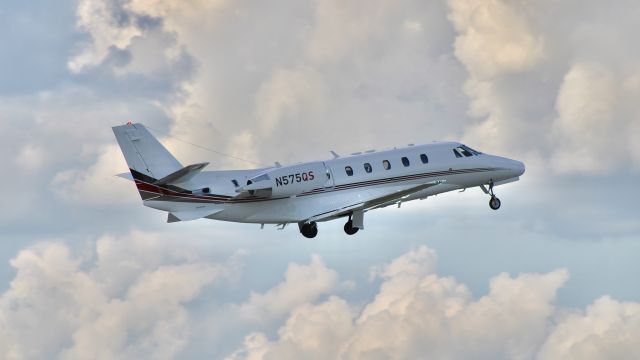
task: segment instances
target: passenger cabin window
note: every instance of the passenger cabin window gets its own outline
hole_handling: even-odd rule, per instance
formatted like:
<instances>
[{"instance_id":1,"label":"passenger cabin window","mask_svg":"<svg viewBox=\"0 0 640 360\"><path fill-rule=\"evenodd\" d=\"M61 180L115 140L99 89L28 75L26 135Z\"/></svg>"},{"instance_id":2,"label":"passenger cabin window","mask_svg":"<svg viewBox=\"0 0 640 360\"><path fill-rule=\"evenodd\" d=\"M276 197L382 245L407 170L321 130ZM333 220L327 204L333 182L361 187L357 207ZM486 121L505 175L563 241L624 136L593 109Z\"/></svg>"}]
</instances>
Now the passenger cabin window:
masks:
<instances>
[{"instance_id":1,"label":"passenger cabin window","mask_svg":"<svg viewBox=\"0 0 640 360\"><path fill-rule=\"evenodd\" d=\"M372 167L370 163L364 163L364 169L367 173L371 173L372 171Z\"/></svg>"},{"instance_id":2,"label":"passenger cabin window","mask_svg":"<svg viewBox=\"0 0 640 360\"><path fill-rule=\"evenodd\" d=\"M427 155L425 154L420 154L420 158L423 164L427 164L429 160Z\"/></svg>"},{"instance_id":3,"label":"passenger cabin window","mask_svg":"<svg viewBox=\"0 0 640 360\"><path fill-rule=\"evenodd\" d=\"M401 160L403 165L406 167L410 166L410 162L408 158L406 157L402 157Z\"/></svg>"},{"instance_id":4,"label":"passenger cabin window","mask_svg":"<svg viewBox=\"0 0 640 360\"><path fill-rule=\"evenodd\" d=\"M345 171L348 176L352 176L353 175L353 171L352 167L348 166L346 166L345 169Z\"/></svg>"},{"instance_id":5,"label":"passenger cabin window","mask_svg":"<svg viewBox=\"0 0 640 360\"><path fill-rule=\"evenodd\" d=\"M389 161L387 160L383 160L382 165L383 163L383 167L385 170L389 170L391 169L391 165Z\"/></svg>"}]
</instances>

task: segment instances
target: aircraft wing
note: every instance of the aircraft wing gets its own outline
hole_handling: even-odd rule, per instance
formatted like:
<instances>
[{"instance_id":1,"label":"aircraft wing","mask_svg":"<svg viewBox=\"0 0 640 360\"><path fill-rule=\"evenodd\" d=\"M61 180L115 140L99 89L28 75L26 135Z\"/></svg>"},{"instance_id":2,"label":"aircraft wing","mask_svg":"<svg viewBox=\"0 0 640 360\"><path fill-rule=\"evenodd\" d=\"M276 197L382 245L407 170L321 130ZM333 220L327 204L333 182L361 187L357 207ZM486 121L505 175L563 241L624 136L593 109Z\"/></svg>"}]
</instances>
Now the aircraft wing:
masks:
<instances>
[{"instance_id":1,"label":"aircraft wing","mask_svg":"<svg viewBox=\"0 0 640 360\"><path fill-rule=\"evenodd\" d=\"M346 206L327 212L313 216L306 221L307 222L327 220L353 213L366 211L387 206L398 202L410 195L440 184L444 182L444 180L439 180L403 189L398 189L388 194L371 198L357 203Z\"/></svg>"}]
</instances>

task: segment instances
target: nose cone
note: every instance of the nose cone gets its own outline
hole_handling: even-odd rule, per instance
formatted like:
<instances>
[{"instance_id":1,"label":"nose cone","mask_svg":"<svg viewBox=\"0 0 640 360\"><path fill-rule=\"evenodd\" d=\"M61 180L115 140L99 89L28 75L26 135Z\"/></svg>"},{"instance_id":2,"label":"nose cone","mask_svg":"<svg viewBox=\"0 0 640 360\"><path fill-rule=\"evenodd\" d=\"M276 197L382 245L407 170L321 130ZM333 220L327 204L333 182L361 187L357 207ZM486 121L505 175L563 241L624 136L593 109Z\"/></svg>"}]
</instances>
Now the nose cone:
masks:
<instances>
[{"instance_id":1,"label":"nose cone","mask_svg":"<svg viewBox=\"0 0 640 360\"><path fill-rule=\"evenodd\" d=\"M523 162L515 160L511 160L510 163L510 169L515 172L515 176L521 176L525 171L525 166Z\"/></svg>"},{"instance_id":2,"label":"nose cone","mask_svg":"<svg viewBox=\"0 0 640 360\"><path fill-rule=\"evenodd\" d=\"M499 157L496 156L492 157L494 166L504 169L508 178L513 178L521 176L525 171L525 166L523 162L511 159L504 157Z\"/></svg>"}]
</instances>

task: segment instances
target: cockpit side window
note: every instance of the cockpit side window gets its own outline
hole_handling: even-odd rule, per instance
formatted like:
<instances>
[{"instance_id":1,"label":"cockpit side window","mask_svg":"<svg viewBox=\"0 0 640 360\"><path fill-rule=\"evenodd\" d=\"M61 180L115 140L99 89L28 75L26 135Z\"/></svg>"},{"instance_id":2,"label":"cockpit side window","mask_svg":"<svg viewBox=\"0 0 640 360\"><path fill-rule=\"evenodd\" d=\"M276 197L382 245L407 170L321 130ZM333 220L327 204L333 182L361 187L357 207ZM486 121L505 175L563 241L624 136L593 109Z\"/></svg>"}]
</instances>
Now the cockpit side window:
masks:
<instances>
[{"instance_id":1,"label":"cockpit side window","mask_svg":"<svg viewBox=\"0 0 640 360\"><path fill-rule=\"evenodd\" d=\"M351 166L345 166L345 171L348 176L353 176L353 170Z\"/></svg>"},{"instance_id":2,"label":"cockpit side window","mask_svg":"<svg viewBox=\"0 0 640 360\"><path fill-rule=\"evenodd\" d=\"M462 156L460 152L459 152L457 148L453 148L455 149L452 149L453 153L454 153L456 158L461 158Z\"/></svg>"}]
</instances>

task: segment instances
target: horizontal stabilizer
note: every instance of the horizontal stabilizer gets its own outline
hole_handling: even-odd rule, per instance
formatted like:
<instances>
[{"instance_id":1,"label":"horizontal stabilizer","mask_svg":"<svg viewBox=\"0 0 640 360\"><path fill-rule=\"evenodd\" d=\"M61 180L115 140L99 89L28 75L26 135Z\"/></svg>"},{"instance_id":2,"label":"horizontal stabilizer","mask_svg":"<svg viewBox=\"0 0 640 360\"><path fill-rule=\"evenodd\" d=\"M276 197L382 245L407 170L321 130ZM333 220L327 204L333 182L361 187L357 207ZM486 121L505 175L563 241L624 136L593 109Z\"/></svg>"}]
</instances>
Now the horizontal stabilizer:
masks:
<instances>
[{"instance_id":1,"label":"horizontal stabilizer","mask_svg":"<svg viewBox=\"0 0 640 360\"><path fill-rule=\"evenodd\" d=\"M134 179L131 173L129 172L125 172L127 173L123 173L115 175L115 176L129 180L133 181Z\"/></svg>"},{"instance_id":2,"label":"horizontal stabilizer","mask_svg":"<svg viewBox=\"0 0 640 360\"><path fill-rule=\"evenodd\" d=\"M198 219L212 215L224 211L221 209L213 209L207 208L209 209L201 209L189 211L185 211L173 212L169 213L168 216L167 222L170 223L182 221L189 221Z\"/></svg>"},{"instance_id":3,"label":"horizontal stabilizer","mask_svg":"<svg viewBox=\"0 0 640 360\"><path fill-rule=\"evenodd\" d=\"M196 175L204 168L210 163L206 162L186 166L181 169L170 174L154 182L155 185L168 185L170 184L175 185L185 183L192 179Z\"/></svg>"}]
</instances>

